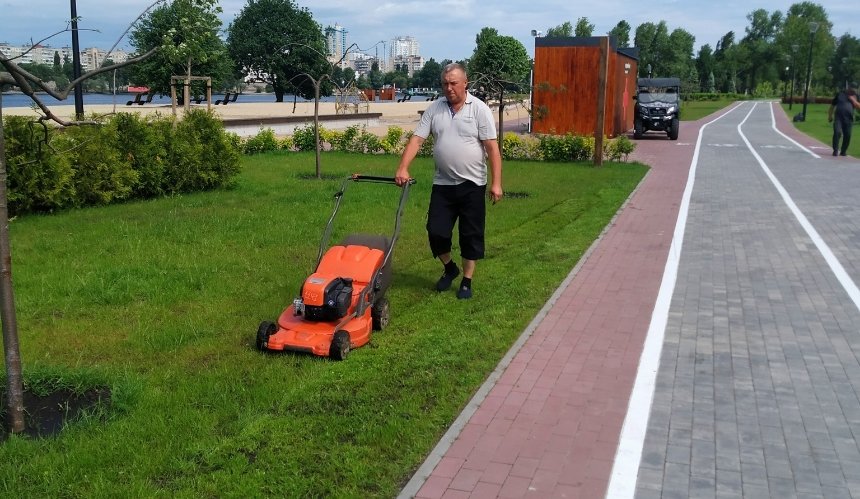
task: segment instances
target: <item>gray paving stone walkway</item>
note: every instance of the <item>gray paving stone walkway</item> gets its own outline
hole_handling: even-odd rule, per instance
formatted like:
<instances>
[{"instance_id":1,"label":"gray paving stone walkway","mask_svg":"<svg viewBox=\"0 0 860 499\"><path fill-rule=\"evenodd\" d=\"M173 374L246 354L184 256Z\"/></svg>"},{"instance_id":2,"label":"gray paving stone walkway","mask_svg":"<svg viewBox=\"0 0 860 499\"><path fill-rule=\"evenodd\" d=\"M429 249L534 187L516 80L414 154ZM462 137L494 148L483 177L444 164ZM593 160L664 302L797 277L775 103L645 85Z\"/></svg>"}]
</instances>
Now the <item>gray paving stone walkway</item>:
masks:
<instances>
[{"instance_id":1,"label":"gray paving stone walkway","mask_svg":"<svg viewBox=\"0 0 860 499\"><path fill-rule=\"evenodd\" d=\"M857 196L860 191L860 164L851 159L814 158L773 130L770 103L746 103L705 129L677 279L672 301L635 497L860 497L860 311L742 138L741 132L854 280L860 278L860 255Z\"/></svg>"}]
</instances>

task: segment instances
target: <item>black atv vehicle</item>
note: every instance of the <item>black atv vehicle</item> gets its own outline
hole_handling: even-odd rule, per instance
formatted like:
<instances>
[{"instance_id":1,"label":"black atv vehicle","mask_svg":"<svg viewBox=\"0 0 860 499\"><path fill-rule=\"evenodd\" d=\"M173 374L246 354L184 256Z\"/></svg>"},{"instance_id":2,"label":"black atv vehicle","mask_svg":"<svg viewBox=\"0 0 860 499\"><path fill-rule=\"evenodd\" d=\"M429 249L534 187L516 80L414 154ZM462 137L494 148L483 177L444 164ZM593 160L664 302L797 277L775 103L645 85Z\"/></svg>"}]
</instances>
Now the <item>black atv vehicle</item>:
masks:
<instances>
[{"instance_id":1,"label":"black atv vehicle","mask_svg":"<svg viewBox=\"0 0 860 499\"><path fill-rule=\"evenodd\" d=\"M677 140L679 132L680 96L680 78L639 78L637 82L638 89L635 106L634 117L634 138L639 140L646 131L665 131L671 140Z\"/></svg>"}]
</instances>

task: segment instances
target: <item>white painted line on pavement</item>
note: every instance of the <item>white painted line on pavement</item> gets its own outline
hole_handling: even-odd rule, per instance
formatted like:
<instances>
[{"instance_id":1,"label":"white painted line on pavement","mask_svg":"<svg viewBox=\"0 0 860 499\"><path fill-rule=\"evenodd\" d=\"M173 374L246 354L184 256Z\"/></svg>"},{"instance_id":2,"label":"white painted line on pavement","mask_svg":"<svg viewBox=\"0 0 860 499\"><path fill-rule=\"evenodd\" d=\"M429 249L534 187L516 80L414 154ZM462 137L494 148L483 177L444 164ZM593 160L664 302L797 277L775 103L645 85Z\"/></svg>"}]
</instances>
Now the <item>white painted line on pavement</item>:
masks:
<instances>
[{"instance_id":1,"label":"white painted line on pavement","mask_svg":"<svg viewBox=\"0 0 860 499\"><path fill-rule=\"evenodd\" d=\"M860 310L860 290L824 240L797 206L791 197L750 143L742 131L742 127L755 108L755 104L742 122L737 127L738 132L745 143L781 196L783 200L792 212L824 258L839 281L854 303L858 310Z\"/></svg>"},{"instance_id":2,"label":"white painted line on pavement","mask_svg":"<svg viewBox=\"0 0 860 499\"><path fill-rule=\"evenodd\" d=\"M808 153L816 159L822 158L808 148L795 141L795 140L788 136L777 128L775 120L775 115L773 109L775 103L770 103L771 120L772 128L778 133L804 151ZM749 143L746 144L749 146Z\"/></svg>"},{"instance_id":3,"label":"white painted line on pavement","mask_svg":"<svg viewBox=\"0 0 860 499\"><path fill-rule=\"evenodd\" d=\"M738 104L730 110L704 125L700 128L667 260L658 294L641 355L636 377L629 402L616 453L606 495L606 499L632 499L634 495L649 417L655 389L656 381L671 301L676 282L688 212L704 130L709 125L721 119L742 105Z\"/></svg>"}]
</instances>

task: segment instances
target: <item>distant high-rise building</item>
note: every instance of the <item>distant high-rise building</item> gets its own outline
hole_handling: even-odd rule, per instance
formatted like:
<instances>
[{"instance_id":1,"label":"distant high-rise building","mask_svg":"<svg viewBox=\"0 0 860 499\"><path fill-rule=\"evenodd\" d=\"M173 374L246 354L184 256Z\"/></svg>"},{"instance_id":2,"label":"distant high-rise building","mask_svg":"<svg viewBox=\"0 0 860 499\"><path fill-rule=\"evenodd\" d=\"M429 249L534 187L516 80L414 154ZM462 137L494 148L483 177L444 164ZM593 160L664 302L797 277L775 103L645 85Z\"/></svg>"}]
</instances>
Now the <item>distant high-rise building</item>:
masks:
<instances>
[{"instance_id":1,"label":"distant high-rise building","mask_svg":"<svg viewBox=\"0 0 860 499\"><path fill-rule=\"evenodd\" d=\"M418 41L413 36L397 36L391 40L390 44L389 59L393 61L397 56L405 57L418 56L420 55L420 49Z\"/></svg>"},{"instance_id":2,"label":"distant high-rise building","mask_svg":"<svg viewBox=\"0 0 860 499\"><path fill-rule=\"evenodd\" d=\"M333 26L327 26L324 31L326 39L328 60L333 64L338 64L341 68L345 68L349 65L345 53L347 47L347 40L346 36L348 31L337 23Z\"/></svg>"},{"instance_id":3,"label":"distant high-rise building","mask_svg":"<svg viewBox=\"0 0 860 499\"><path fill-rule=\"evenodd\" d=\"M388 67L394 70L405 69L411 77L414 72L421 69L424 64L424 59L420 55L420 50L419 43L413 36L397 36L391 40L390 44L389 61Z\"/></svg>"}]
</instances>

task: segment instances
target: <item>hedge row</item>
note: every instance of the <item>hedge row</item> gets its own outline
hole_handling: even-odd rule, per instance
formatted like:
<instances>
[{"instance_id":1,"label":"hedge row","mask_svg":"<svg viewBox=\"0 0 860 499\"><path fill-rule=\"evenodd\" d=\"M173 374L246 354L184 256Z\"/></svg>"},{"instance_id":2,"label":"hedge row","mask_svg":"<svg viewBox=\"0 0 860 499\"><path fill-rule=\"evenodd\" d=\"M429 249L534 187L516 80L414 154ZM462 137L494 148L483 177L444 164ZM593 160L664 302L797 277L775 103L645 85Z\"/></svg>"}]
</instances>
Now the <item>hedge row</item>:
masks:
<instances>
[{"instance_id":1,"label":"hedge row","mask_svg":"<svg viewBox=\"0 0 860 499\"><path fill-rule=\"evenodd\" d=\"M546 135L528 136L518 135L512 132L506 132L502 140L503 159L546 161L583 161L591 159L594 153L594 137L577 136L572 134L561 136ZM385 136L379 137L362 127L354 125L342 130L330 130L320 126L319 135L322 149L369 154L401 154L412 135L398 126L389 127ZM279 140L270 128L263 129L256 135L243 141L243 149L246 155L279 150L294 151L315 151L315 135L313 125L297 128L292 136ZM624 135L604 142L604 158L615 161L627 160L628 155L635 149L635 144ZM433 141L432 136L423 142L419 155L428 156L432 154Z\"/></svg>"},{"instance_id":2,"label":"hedge row","mask_svg":"<svg viewBox=\"0 0 860 499\"><path fill-rule=\"evenodd\" d=\"M165 195L205 190L231 185L239 172L239 162L242 144L238 136L226 132L221 121L205 111L193 110L180 121L171 116L141 116L135 113L118 113L99 126L76 126L63 129L51 126L43 127L30 118L13 116L4 118L8 180L9 214L47 212L80 206L101 205L123 200L152 198Z\"/></svg>"}]
</instances>

